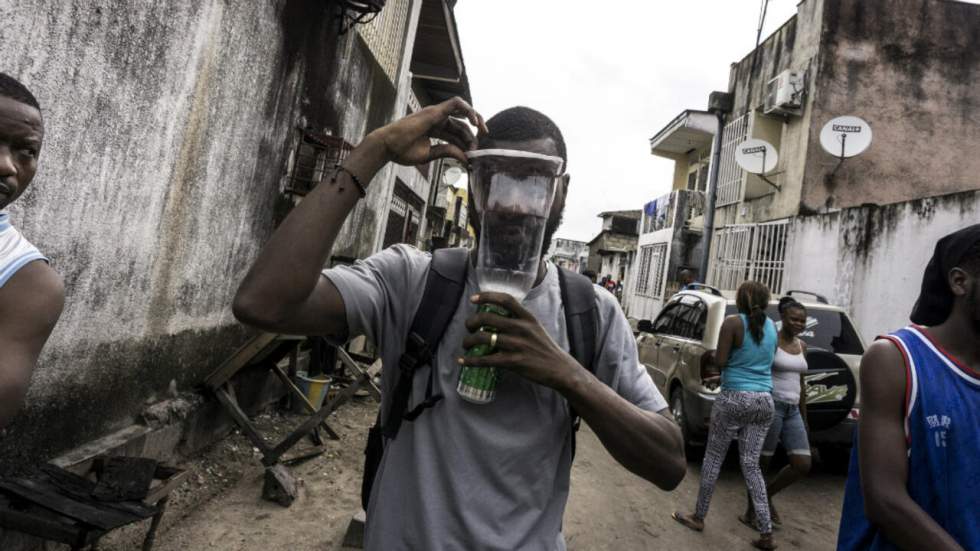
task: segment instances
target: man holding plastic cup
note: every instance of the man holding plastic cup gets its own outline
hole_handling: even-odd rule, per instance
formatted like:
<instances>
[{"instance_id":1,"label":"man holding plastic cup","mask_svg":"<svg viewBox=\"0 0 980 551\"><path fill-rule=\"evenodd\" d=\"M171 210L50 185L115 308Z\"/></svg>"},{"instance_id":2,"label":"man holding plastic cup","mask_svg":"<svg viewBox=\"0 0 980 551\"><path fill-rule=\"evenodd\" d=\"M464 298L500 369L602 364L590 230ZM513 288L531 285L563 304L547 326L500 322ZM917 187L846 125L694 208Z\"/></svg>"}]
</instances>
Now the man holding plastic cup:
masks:
<instances>
[{"instance_id":1,"label":"man holding plastic cup","mask_svg":"<svg viewBox=\"0 0 980 551\"><path fill-rule=\"evenodd\" d=\"M613 457L629 470L668 491L680 483L686 467L681 436L648 375L639 364L631 328L612 296L587 283L588 301L595 304L595 351L587 367L568 352L579 345L569 342L561 277L553 264L541 261L543 243L549 243L560 222L568 186L564 143L559 130L546 116L527 108L509 108L486 122L464 101L455 97L370 133L326 182L317 187L280 225L242 283L233 307L240 320L273 332L329 335L336 343L363 334L377 346L384 365L379 439L384 445L367 496L366 549L566 549L560 528L569 490L574 434L571 423L575 413L587 422ZM477 232L477 249L466 257L465 284L449 321L424 363L404 361L415 335L433 256L399 244L352 265L322 271L342 224L375 175L387 162L412 165L450 156L470 168L472 221ZM467 394L465 368L489 374L477 383L492 383L475 399ZM411 392L406 404L399 401L405 380ZM479 131L478 140L464 119Z\"/></svg>"}]
</instances>

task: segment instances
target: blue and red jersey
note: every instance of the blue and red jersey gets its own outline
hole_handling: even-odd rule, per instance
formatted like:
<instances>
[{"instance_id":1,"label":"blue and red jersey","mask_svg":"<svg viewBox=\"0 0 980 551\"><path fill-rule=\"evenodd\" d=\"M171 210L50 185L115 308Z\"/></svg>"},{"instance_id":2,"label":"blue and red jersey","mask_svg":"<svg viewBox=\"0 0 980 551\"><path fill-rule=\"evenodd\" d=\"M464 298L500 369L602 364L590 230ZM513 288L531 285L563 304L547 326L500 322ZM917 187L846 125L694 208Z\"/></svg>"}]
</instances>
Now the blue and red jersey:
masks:
<instances>
[{"instance_id":1,"label":"blue and red jersey","mask_svg":"<svg viewBox=\"0 0 980 551\"><path fill-rule=\"evenodd\" d=\"M980 375L950 355L921 327L911 326L881 338L889 340L901 351L906 367L905 428L908 447L908 472L907 489L909 496L965 549L980 549ZM889 551L898 549L865 516L858 461L858 449L855 441L851 459L838 538L838 551Z\"/></svg>"}]
</instances>

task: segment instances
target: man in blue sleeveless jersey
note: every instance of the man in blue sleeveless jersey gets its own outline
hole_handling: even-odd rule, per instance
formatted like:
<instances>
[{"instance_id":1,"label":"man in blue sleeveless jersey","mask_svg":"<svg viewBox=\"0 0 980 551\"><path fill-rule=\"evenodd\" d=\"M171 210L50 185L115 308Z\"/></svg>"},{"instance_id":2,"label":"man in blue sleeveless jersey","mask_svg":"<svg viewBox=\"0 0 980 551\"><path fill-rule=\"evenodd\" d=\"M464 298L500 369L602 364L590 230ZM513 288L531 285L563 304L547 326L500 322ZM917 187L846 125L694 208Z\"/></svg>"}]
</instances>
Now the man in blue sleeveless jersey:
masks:
<instances>
[{"instance_id":1,"label":"man in blue sleeveless jersey","mask_svg":"<svg viewBox=\"0 0 980 551\"><path fill-rule=\"evenodd\" d=\"M920 296L911 314L912 325L876 341L865 354L861 367L861 415L857 446L850 464L837 550L980 550L980 341L980 223L941 238L926 269Z\"/></svg>"}]
</instances>

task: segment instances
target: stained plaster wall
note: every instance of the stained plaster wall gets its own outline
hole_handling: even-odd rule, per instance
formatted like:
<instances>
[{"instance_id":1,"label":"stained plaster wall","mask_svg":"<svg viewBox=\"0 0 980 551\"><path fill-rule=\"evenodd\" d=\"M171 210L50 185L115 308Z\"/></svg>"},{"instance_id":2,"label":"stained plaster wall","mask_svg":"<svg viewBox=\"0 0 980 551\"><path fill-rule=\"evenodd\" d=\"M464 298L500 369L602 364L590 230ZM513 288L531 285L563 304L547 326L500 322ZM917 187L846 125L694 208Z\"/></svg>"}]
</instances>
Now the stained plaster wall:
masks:
<instances>
[{"instance_id":1,"label":"stained plaster wall","mask_svg":"<svg viewBox=\"0 0 980 551\"><path fill-rule=\"evenodd\" d=\"M791 239L787 252L786 288L807 290L823 294L833 303L848 310L865 342L870 342L875 336L904 326L919 292L923 272L939 237L980 221L980 192L963 192L880 206L871 205L844 209L833 213L795 218L792 222Z\"/></svg>"},{"instance_id":2,"label":"stained plaster wall","mask_svg":"<svg viewBox=\"0 0 980 551\"><path fill-rule=\"evenodd\" d=\"M35 184L10 211L15 224L48 255L66 283L67 305L35 371L26 406L0 445L0 464L6 468L33 462L131 422L143 404L163 394L172 378L182 390L195 386L248 336L232 317L229 307L235 288L286 209L281 192L288 152L298 138L297 127L331 130L353 142L392 117L394 91L355 32L338 37L336 22L329 19L327 3L316 0L289 0L227 3L219 0L128 3L85 0L11 0L0 5L4 31L0 37L0 69L25 81L42 103L47 135ZM374 189L350 222L338 250L357 257L372 252L375 231L356 231L377 224L386 189Z\"/></svg>"},{"instance_id":3,"label":"stained plaster wall","mask_svg":"<svg viewBox=\"0 0 980 551\"><path fill-rule=\"evenodd\" d=\"M817 92L813 77L816 73L823 6L824 0L805 0L798 5L798 13L760 44L753 67L752 53L732 65L729 80L729 92L734 94L734 107L726 122L747 114L750 120L757 118L750 125L748 137L759 137L774 143L779 153L779 160L775 172L781 173L771 178L782 187L779 191L768 190L766 184L754 176L743 178L742 192L744 196L747 186L757 186L767 190L765 195L719 209L716 213L716 228L728 224L774 220L794 215L798 212L810 135L813 111L812 105ZM807 91L801 116L764 115L763 110L767 82L785 70L804 71L808 76L806 86ZM779 139L775 141L772 136L773 127Z\"/></svg>"},{"instance_id":4,"label":"stained plaster wall","mask_svg":"<svg viewBox=\"0 0 980 551\"><path fill-rule=\"evenodd\" d=\"M822 30L818 79L803 198L804 209L823 210L871 203L884 204L980 188L980 157L972 153L980 144L980 18L980 6L947 0L825 0ZM847 160L832 178L830 174L838 162L819 148L819 130L828 119L845 114L861 116L871 125L875 141L861 156Z\"/></svg>"}]
</instances>

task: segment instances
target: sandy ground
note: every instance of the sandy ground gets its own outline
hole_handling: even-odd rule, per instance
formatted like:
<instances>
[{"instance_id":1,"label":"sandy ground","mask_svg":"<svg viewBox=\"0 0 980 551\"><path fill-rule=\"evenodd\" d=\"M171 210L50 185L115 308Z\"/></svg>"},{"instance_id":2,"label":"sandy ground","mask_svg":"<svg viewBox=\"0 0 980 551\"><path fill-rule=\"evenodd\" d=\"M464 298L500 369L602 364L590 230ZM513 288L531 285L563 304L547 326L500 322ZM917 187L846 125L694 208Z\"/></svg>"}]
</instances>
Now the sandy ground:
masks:
<instances>
[{"instance_id":1,"label":"sandy ground","mask_svg":"<svg viewBox=\"0 0 980 551\"><path fill-rule=\"evenodd\" d=\"M211 549L235 551L339 550L350 515L358 509L363 446L367 428L373 420L376 406L368 399L343 407L330 422L342 439L329 445L329 452L290 469L302 482L299 497L289 509L261 500L262 473L257 454L243 437L237 434L214 446L207 454L187 466L196 472L182 490L175 494L154 548L160 551L191 551ZM692 508L697 494L698 464L689 464L688 475L675 492L663 492L619 467L586 427L579 436L579 451L573 470L572 493L564 522L569 550L725 549L748 549L753 533L735 519L744 502L744 487L735 463L727 464L715 493L704 534L693 533L669 519L671 510ZM775 535L782 549L823 550L834 548L844 479L839 475L817 472L776 499L785 524ZM138 550L145 524L112 534L103 540L103 551ZM257 419L265 434L278 438L299 422L299 417L268 415Z\"/></svg>"},{"instance_id":2,"label":"sandy ground","mask_svg":"<svg viewBox=\"0 0 980 551\"><path fill-rule=\"evenodd\" d=\"M693 511L698 491L700 463L689 462L687 475L678 488L671 492L664 492L620 467L609 455L593 433L584 427L579 436L579 449L572 475L571 497L566 512L566 539L569 551L628 550L651 550L660 549L676 551L692 549L730 550L753 549L749 543L757 534L736 520L745 505L745 487L734 456L730 454L715 490L703 534L692 532L671 519L670 514L676 510ZM783 549L826 551L835 548L845 479L844 475L824 473L817 467L810 477L776 496L775 503L785 525L774 533L775 542Z\"/></svg>"}]
</instances>

